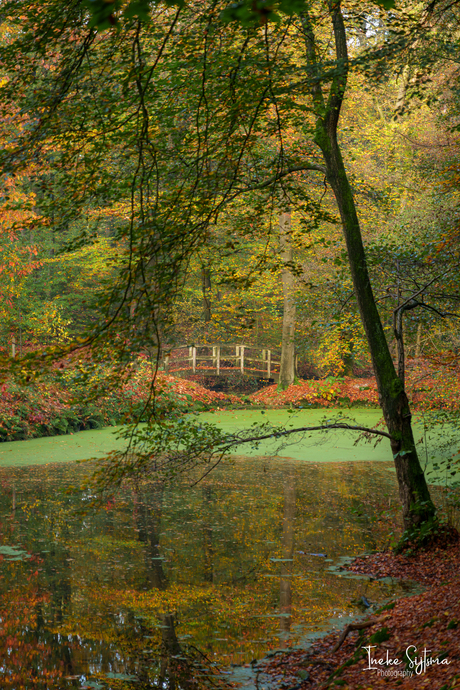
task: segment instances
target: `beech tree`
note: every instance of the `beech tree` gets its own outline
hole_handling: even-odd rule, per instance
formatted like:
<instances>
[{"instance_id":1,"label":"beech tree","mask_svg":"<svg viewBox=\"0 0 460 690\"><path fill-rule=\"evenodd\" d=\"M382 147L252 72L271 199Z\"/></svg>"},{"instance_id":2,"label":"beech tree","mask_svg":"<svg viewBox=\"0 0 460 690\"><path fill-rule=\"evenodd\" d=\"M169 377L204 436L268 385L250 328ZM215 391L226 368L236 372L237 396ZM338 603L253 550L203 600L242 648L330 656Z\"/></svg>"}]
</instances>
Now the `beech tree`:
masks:
<instances>
[{"instance_id":1,"label":"beech tree","mask_svg":"<svg viewBox=\"0 0 460 690\"><path fill-rule=\"evenodd\" d=\"M296 315L295 292L295 277L292 272L292 263L293 259L292 240L290 236L291 228L291 213L287 210L280 214L279 226L280 230L280 253L281 259L284 264L281 275L283 291L283 313L282 336L282 345L280 367L279 384L282 389L286 389L295 379L295 337Z\"/></svg>"},{"instance_id":2,"label":"beech tree","mask_svg":"<svg viewBox=\"0 0 460 690\"><path fill-rule=\"evenodd\" d=\"M324 93L320 82L312 86L312 95L316 120L315 142L321 150L324 159L326 176L334 194L341 218L355 294L369 346L378 387L381 406L387 427L391 437L391 446L397 474L405 527L409 530L431 520L436 514L418 457L411 425L411 413L403 381L396 373L372 290L356 207L338 141L338 128L341 108L346 92L349 61L346 30L340 3L329 1L328 6L335 41L336 63L340 68L332 80L327 97ZM303 13L302 20L304 28L307 60L313 72L318 73L317 45L313 25L308 13Z\"/></svg>"}]
</instances>

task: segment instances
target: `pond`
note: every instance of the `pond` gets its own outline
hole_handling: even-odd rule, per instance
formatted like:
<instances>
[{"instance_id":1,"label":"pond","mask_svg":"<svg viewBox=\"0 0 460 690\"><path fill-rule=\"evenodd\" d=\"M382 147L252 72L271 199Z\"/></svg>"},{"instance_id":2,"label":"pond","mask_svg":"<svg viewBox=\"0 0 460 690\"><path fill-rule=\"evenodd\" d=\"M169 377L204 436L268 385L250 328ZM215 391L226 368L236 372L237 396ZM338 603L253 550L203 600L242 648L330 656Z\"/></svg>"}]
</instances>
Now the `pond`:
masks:
<instances>
[{"instance_id":1,"label":"pond","mask_svg":"<svg viewBox=\"0 0 460 690\"><path fill-rule=\"evenodd\" d=\"M314 635L361 613L363 600L372 605L411 591L407 584L348 577L335 569L348 557L382 547L389 529L383 513L398 501L392 462L318 462L278 457L233 457L191 489L185 481L163 487L151 482L126 486L122 494L98 512L81 513L90 496L80 490L65 490L77 486L88 467L71 462L6 466L5 454L19 453L22 462L27 462L26 448L38 443L44 458L47 441L54 448L55 438L1 445L3 460L0 470L0 574L2 634L0 641L2 688L52 689L189 688L194 678L200 687L224 688L228 680L244 678L239 669L274 649L303 644ZM60 447L88 444L83 435L59 438ZM109 442L104 429L102 445L97 445L97 432L88 432L98 453ZM252 687L248 669L245 687ZM317 456L321 459L323 446L316 447Z\"/></svg>"},{"instance_id":2,"label":"pond","mask_svg":"<svg viewBox=\"0 0 460 690\"><path fill-rule=\"evenodd\" d=\"M391 450L388 440L381 437L356 443L359 435L355 432L346 432L342 430L332 430L324 434L315 432L292 436L283 443L276 441L265 441L255 450L248 444L239 448L237 452L250 456L274 455L308 461L325 462L368 460L376 462L391 460ZM100 457L111 450L124 448L125 441L116 437L118 427L109 427L103 429L86 431L68 435L0 443L0 466L22 466L79 460ZM257 423L268 423L274 425L282 425L286 428L317 425L337 421L373 428L377 425L383 429L380 410L374 409L331 409L260 410L248 409L232 411L218 410L198 415L200 421L214 423L230 433ZM460 443L459 428L450 424L440 424L424 430L423 416L414 417L414 434L419 444L419 456L430 483L444 485L457 480L447 469L445 460L458 450ZM387 468L394 473L391 461Z\"/></svg>"},{"instance_id":3,"label":"pond","mask_svg":"<svg viewBox=\"0 0 460 690\"><path fill-rule=\"evenodd\" d=\"M184 479L166 487L150 482L131 484L98 512L84 510L91 497L78 488L88 467L72 460L98 456L120 445L109 428L74 435L0 444L0 582L1 598L0 675L3 687L13 690L90 688L104 690L127 688L224 688L235 679L254 689L250 662L275 649L304 645L316 635L363 613L363 605L373 605L412 592L410 584L354 578L337 569L350 557L385 546L390 528L400 532L396 482L386 438L376 446L366 443L355 446L355 435L332 431L322 438L310 434L288 446L266 445L227 460L193 489ZM341 411L310 410L301 412L246 410L203 414L201 418L232 430L259 420L309 426L337 416ZM353 410L354 422L368 427L378 423L378 410Z\"/></svg>"}]
</instances>

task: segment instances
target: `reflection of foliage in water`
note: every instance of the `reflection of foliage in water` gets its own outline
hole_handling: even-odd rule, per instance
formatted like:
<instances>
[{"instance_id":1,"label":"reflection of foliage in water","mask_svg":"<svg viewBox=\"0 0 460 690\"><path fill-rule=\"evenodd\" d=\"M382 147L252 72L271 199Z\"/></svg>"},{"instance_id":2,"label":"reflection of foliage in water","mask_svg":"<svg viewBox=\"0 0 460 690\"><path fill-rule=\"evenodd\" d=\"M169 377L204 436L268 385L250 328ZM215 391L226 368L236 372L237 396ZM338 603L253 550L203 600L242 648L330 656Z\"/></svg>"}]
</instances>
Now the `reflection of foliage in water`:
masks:
<instances>
[{"instance_id":1,"label":"reflection of foliage in water","mask_svg":"<svg viewBox=\"0 0 460 690\"><path fill-rule=\"evenodd\" d=\"M203 688L217 670L214 664L245 663L287 640L292 644L300 640L304 631L322 627L330 616L354 613L352 601L364 593L370 601L384 597L387 591L381 584L344 580L329 572L324 557L307 555L321 552L333 559L379 546L386 534L378 519L384 487L394 497L394 478L382 464L363 463L319 464L257 459L249 461L236 460L233 466L219 469L191 491L185 484L169 488L146 482L141 486L127 485L118 501L109 501L102 511L76 519L75 508L83 503L81 494L62 495L58 488L77 482L82 469L71 465L1 470L2 488L0 508L9 530L4 530L3 543L20 546L37 556L24 562L3 563L3 571L15 570L0 582L4 598L8 596L7 583L14 581L16 594L34 582L39 598L29 597L25 616L17 621L17 636L25 635L26 626L35 655L45 642L50 653L41 656L41 674L60 674L59 690L65 688L63 677L69 678L69 688L87 671L107 687L118 688L124 674L141 678L145 687L160 687L166 679L193 672ZM17 664L26 675L29 655ZM359 504L360 515L351 509Z\"/></svg>"},{"instance_id":2,"label":"reflection of foliage in water","mask_svg":"<svg viewBox=\"0 0 460 690\"><path fill-rule=\"evenodd\" d=\"M420 414L420 420L423 431L418 441L422 449L420 453L421 463L429 483L434 482L439 488L435 492L438 498L437 502L441 512L441 517L456 528L460 530L460 460L459 439L460 421L457 411L456 413L441 409L428 411Z\"/></svg>"}]
</instances>

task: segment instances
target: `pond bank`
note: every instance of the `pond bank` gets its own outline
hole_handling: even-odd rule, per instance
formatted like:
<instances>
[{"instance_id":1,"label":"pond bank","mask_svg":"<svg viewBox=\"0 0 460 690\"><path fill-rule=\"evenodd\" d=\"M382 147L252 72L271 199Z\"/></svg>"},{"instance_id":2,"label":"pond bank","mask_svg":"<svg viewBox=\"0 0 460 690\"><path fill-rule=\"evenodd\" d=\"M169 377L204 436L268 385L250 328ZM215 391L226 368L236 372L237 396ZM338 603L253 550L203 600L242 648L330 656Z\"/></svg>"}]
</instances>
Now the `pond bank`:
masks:
<instances>
[{"instance_id":1,"label":"pond bank","mask_svg":"<svg viewBox=\"0 0 460 690\"><path fill-rule=\"evenodd\" d=\"M376 622L366 629L351 632L340 647L336 649L341 635L337 632L332 633L315 643L308 649L278 654L257 664L258 672L268 678L276 677L280 687L314 690L340 686L347 690L363 690L393 687L409 690L428 686L431 690L448 690L460 686L460 544L456 542L444 548L438 548L409 557L385 552L355 559L347 568L359 573L368 574L370 579L388 576L414 580L424 585L426 589L423 593L398 600L377 612L367 620ZM417 665L414 654L419 662L426 656L427 663ZM378 661L388 659L394 662L388 666ZM362 648L372 645L370 652ZM369 665L380 670L369 670ZM373 661L369 664L369 652ZM412 655L413 663L407 657Z\"/></svg>"},{"instance_id":2,"label":"pond bank","mask_svg":"<svg viewBox=\"0 0 460 690\"><path fill-rule=\"evenodd\" d=\"M292 435L284 443L279 439L267 439L255 449L249 443L236 449L236 454L250 456L266 456L318 462L380 461L391 463L392 457L387 439L366 441L360 433L338 429L325 432L310 432ZM122 450L127 442L117 438L117 433L122 427L112 426L101 429L87 430L59 436L53 436L0 443L0 466L43 464L101 457L113 450ZM351 411L342 408L316 409L279 409L263 410L262 409L217 410L199 413L199 421L215 424L229 434L256 424L280 425L287 429L297 427L312 426L339 421L372 428L380 425L381 415L380 410L355 408ZM440 425L426 432L423 426L423 418L414 416L414 432L417 439L424 442L419 451L421 462L429 483L447 486L456 480L457 461L450 462L449 458L460 445L460 435L458 429L449 425ZM392 463L387 470L394 472Z\"/></svg>"}]
</instances>

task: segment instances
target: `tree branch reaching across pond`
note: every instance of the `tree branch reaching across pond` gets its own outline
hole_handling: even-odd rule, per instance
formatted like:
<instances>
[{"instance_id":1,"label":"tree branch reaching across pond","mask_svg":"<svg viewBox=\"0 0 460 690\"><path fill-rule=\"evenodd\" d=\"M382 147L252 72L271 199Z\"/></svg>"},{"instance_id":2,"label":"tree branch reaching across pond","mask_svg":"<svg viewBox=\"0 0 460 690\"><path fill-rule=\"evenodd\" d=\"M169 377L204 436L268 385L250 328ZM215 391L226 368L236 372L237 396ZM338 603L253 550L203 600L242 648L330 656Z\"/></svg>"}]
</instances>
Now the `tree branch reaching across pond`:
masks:
<instances>
[{"instance_id":1,"label":"tree branch reaching across pond","mask_svg":"<svg viewBox=\"0 0 460 690\"><path fill-rule=\"evenodd\" d=\"M339 421L309 426L295 427L287 429L281 426L275 427L268 423L252 426L234 433L228 433L213 424L183 417L177 420L126 428L120 436L127 439L127 449L123 452L116 451L99 460L92 478L92 486L99 496L107 496L117 490L125 479L137 480L147 477L166 481L200 468L200 477L192 479L192 486L203 480L223 459L240 446L250 443L254 449L262 442L267 440L280 441L292 437L297 434L320 431L326 432L339 429L391 439L390 433L381 430Z\"/></svg>"}]
</instances>

